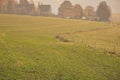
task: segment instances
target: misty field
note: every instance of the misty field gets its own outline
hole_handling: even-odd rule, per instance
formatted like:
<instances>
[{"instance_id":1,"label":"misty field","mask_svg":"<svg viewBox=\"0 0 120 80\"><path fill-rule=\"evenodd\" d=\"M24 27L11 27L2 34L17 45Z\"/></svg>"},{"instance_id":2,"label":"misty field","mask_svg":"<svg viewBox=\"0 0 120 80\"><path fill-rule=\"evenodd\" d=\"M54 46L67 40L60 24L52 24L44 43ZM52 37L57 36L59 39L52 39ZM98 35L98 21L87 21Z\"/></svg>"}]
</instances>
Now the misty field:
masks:
<instances>
[{"instance_id":1,"label":"misty field","mask_svg":"<svg viewBox=\"0 0 120 80\"><path fill-rule=\"evenodd\" d=\"M100 50L106 52L111 53L109 54L113 54L119 57L120 57L120 25L113 25L111 26L110 24L110 27L101 29L98 28L97 30L97 28L95 29L81 31L70 33L60 35L61 38L62 36L65 40L65 38L69 39L69 41L79 44L78 43L81 45L85 45L91 48Z\"/></svg>"},{"instance_id":2,"label":"misty field","mask_svg":"<svg viewBox=\"0 0 120 80\"><path fill-rule=\"evenodd\" d=\"M94 39L96 44L97 43L103 44L104 47L113 46L118 48L117 51L119 55L120 45L120 34L119 36L120 31L118 25L114 25L107 23L80 20L64 19L46 17L30 16L7 15L0 15L0 80L119 80L120 78L120 59L119 57L115 55L111 55L107 52L102 51L93 47L93 48L88 47L88 45L93 45L94 47L94 43L93 41ZM67 42L62 41L58 38L55 37L57 36L62 36L64 40L65 39L69 39L68 40ZM103 40L108 42L104 44ZM82 40L82 44L81 45L80 40ZM82 31L86 31L87 32L82 32ZM115 26L115 28L112 27ZM96 31L91 31L94 30Z\"/></svg>"}]
</instances>

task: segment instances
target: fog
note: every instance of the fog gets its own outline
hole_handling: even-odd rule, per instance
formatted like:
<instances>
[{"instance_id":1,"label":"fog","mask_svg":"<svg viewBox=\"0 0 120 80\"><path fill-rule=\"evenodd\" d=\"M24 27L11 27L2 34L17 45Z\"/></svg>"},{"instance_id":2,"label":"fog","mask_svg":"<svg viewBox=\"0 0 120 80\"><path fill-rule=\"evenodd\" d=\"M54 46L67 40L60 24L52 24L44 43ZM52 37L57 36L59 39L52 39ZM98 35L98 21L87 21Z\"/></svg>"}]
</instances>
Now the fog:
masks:
<instances>
[{"instance_id":1,"label":"fog","mask_svg":"<svg viewBox=\"0 0 120 80\"><path fill-rule=\"evenodd\" d=\"M37 6L38 2L40 3L47 4L51 4L52 5L52 9L53 13L57 13L58 12L58 8L60 4L64 1L66 0L33 0ZM88 5L90 5L94 7L96 8L94 9L96 9L100 2L103 1L103 0L70 0L74 6L74 4L79 4L84 8ZM119 10L120 6L120 0L104 0L105 1L107 2L109 6L111 6L113 14L114 13L120 13L120 8ZM31 0L29 0L29 1L30 1Z\"/></svg>"}]
</instances>

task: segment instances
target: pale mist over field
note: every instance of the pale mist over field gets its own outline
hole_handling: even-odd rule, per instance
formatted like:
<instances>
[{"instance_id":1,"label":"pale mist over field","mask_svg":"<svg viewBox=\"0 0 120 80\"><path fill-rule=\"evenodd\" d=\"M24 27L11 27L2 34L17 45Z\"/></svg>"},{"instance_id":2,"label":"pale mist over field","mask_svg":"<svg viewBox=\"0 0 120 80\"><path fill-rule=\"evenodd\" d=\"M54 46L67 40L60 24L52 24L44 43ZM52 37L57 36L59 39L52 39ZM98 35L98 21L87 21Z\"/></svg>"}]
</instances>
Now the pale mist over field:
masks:
<instances>
[{"instance_id":1,"label":"pale mist over field","mask_svg":"<svg viewBox=\"0 0 120 80\"><path fill-rule=\"evenodd\" d=\"M94 7L95 7L95 10L101 1L106 1L108 4L109 5L111 6L113 14L114 13L120 13L120 0L68 0L70 1L74 4L79 4L84 8L88 5L90 5ZM53 13L57 13L58 12L58 8L60 4L64 1L66 0L34 0L33 1L35 1L36 5L39 1L39 3L47 4L51 4L52 5L52 9ZM28 0L30 1L31 1L31 0Z\"/></svg>"}]
</instances>

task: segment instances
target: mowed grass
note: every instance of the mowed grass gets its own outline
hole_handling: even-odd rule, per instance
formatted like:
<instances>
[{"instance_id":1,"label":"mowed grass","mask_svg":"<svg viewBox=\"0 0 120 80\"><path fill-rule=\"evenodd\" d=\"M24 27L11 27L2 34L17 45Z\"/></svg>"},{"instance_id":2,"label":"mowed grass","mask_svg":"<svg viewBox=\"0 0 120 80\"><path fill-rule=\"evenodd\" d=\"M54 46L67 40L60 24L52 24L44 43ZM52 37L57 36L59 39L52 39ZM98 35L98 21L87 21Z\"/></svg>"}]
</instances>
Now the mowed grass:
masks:
<instances>
[{"instance_id":1,"label":"mowed grass","mask_svg":"<svg viewBox=\"0 0 120 80\"><path fill-rule=\"evenodd\" d=\"M77 20L63 19L46 17L30 16L5 15L0 15L0 80L119 80L120 78L120 59L115 56L111 56L107 54L103 53L98 50L94 50L87 47L74 42L70 42L66 43L59 40L54 37L57 35L63 33L71 33L77 31L86 30L107 28L110 26L108 23L104 23L87 21Z\"/></svg>"}]
</instances>

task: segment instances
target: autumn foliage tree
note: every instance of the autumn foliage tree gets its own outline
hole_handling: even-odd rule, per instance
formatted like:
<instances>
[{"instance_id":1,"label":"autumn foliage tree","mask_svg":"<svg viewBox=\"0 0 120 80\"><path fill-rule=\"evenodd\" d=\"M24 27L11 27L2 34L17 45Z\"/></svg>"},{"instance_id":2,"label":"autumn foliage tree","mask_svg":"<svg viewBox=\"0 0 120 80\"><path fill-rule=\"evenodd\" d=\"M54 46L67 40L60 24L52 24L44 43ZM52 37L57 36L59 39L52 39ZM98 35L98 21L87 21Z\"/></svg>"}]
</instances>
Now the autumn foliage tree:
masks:
<instances>
[{"instance_id":1,"label":"autumn foliage tree","mask_svg":"<svg viewBox=\"0 0 120 80\"><path fill-rule=\"evenodd\" d=\"M74 18L79 19L81 19L83 16L83 11L82 7L78 4L76 4L73 9L74 11Z\"/></svg>"},{"instance_id":2,"label":"autumn foliage tree","mask_svg":"<svg viewBox=\"0 0 120 80\"><path fill-rule=\"evenodd\" d=\"M72 10L73 6L72 3L69 1L64 1L60 6L58 10L59 11L58 14L60 17L69 17L73 16L73 8Z\"/></svg>"},{"instance_id":3,"label":"autumn foliage tree","mask_svg":"<svg viewBox=\"0 0 120 80\"><path fill-rule=\"evenodd\" d=\"M78 4L77 3L74 7L72 4L69 0L67 0L63 2L60 6L58 10L58 15L61 17L66 18L70 18L81 19L83 15L83 11L82 7Z\"/></svg>"},{"instance_id":4,"label":"autumn foliage tree","mask_svg":"<svg viewBox=\"0 0 120 80\"><path fill-rule=\"evenodd\" d=\"M84 10L84 17L88 20L95 20L96 16L96 12L94 11L94 7L90 6L87 6Z\"/></svg>"},{"instance_id":5,"label":"autumn foliage tree","mask_svg":"<svg viewBox=\"0 0 120 80\"><path fill-rule=\"evenodd\" d=\"M111 10L110 5L109 7L105 1L104 1L100 3L97 9L97 15L99 20L102 21L109 21L111 16Z\"/></svg>"}]
</instances>

